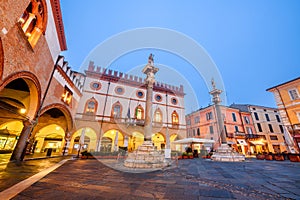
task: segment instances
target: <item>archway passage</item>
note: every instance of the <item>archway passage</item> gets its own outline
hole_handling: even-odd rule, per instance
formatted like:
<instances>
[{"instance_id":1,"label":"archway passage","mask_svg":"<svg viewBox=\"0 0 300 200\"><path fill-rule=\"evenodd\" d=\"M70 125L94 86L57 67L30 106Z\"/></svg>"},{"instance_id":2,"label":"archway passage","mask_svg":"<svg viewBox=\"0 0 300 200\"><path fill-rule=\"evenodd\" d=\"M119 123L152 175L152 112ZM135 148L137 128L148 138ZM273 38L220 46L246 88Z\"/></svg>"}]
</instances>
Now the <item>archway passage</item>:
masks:
<instances>
[{"instance_id":1,"label":"archway passage","mask_svg":"<svg viewBox=\"0 0 300 200\"><path fill-rule=\"evenodd\" d=\"M31 147L30 152L33 153L42 155L46 155L49 150L51 151L51 154L59 154L59 156L62 152L63 147L64 143L65 132L62 127L56 124L50 124L40 129L35 135L32 142L33 144Z\"/></svg>"},{"instance_id":2,"label":"archway passage","mask_svg":"<svg viewBox=\"0 0 300 200\"><path fill-rule=\"evenodd\" d=\"M118 130L114 129L108 130L110 131L105 132L102 138L102 141L104 138L104 142L105 143L101 142L101 147L100 151L103 152L110 152L119 151L119 147L124 147L124 137L123 133ZM108 142L112 141L111 142L111 143Z\"/></svg>"},{"instance_id":3,"label":"archway passage","mask_svg":"<svg viewBox=\"0 0 300 200\"><path fill-rule=\"evenodd\" d=\"M128 145L128 150L131 151L136 150L139 146L143 144L144 140L144 135L142 133L138 132L133 132L131 136L130 137Z\"/></svg>"},{"instance_id":4,"label":"archway passage","mask_svg":"<svg viewBox=\"0 0 300 200\"><path fill-rule=\"evenodd\" d=\"M0 125L0 151L6 152L10 152L14 149L20 134L23 128L23 124L22 121L19 121L15 120L13 121L7 122Z\"/></svg>"},{"instance_id":5,"label":"archway passage","mask_svg":"<svg viewBox=\"0 0 300 200\"><path fill-rule=\"evenodd\" d=\"M152 135L152 141L154 145L157 149L157 150L161 150L165 148L165 140L164 136L160 133L156 133Z\"/></svg>"},{"instance_id":6,"label":"archway passage","mask_svg":"<svg viewBox=\"0 0 300 200\"><path fill-rule=\"evenodd\" d=\"M77 130L72 136L71 142L70 145L70 150L71 154L77 154L79 150L80 151L83 151L94 152L96 148L97 138L96 132L91 128L89 127L85 127ZM84 142L79 140L82 138L80 137L84 137ZM80 143L83 142L83 144Z\"/></svg>"}]
</instances>

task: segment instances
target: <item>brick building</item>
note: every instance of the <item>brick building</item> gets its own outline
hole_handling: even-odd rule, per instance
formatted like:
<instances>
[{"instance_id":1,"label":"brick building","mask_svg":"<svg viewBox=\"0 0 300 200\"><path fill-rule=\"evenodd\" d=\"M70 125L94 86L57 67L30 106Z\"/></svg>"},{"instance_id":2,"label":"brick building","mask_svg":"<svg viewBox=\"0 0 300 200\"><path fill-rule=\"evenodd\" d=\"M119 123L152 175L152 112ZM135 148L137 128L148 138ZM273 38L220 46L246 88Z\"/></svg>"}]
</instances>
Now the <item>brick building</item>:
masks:
<instances>
[{"instance_id":1,"label":"brick building","mask_svg":"<svg viewBox=\"0 0 300 200\"><path fill-rule=\"evenodd\" d=\"M59 0L34 0L16 1L8 0L1 2L0 9L1 16L0 21L0 110L1 114L0 121L0 150L10 151L14 150L12 157L13 160L21 160L24 155L26 146L28 151L45 152L48 148L60 154L64 146L68 145L68 141L74 128L74 117L81 95L82 85L68 65L62 56L59 56L60 52L67 49L66 44Z\"/></svg>"}]
</instances>

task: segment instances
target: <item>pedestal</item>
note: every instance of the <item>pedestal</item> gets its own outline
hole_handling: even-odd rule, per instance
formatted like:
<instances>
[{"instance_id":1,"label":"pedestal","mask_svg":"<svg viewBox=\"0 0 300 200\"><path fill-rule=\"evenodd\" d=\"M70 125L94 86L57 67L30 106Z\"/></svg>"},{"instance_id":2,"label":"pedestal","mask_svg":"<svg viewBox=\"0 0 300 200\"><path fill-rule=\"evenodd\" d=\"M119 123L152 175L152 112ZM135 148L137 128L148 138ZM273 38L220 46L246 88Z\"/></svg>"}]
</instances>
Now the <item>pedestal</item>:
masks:
<instances>
[{"instance_id":1,"label":"pedestal","mask_svg":"<svg viewBox=\"0 0 300 200\"><path fill-rule=\"evenodd\" d=\"M152 143L152 141L143 141L145 142L134 151L128 154L128 156L124 163L124 167L135 168L162 168L168 166L169 164L165 159L163 154L156 150L155 149Z\"/></svg>"},{"instance_id":2,"label":"pedestal","mask_svg":"<svg viewBox=\"0 0 300 200\"><path fill-rule=\"evenodd\" d=\"M245 161L245 156L233 151L231 147L230 148L228 144L221 144L221 145L211 157L212 160L217 161L232 162L236 162Z\"/></svg>"}]
</instances>

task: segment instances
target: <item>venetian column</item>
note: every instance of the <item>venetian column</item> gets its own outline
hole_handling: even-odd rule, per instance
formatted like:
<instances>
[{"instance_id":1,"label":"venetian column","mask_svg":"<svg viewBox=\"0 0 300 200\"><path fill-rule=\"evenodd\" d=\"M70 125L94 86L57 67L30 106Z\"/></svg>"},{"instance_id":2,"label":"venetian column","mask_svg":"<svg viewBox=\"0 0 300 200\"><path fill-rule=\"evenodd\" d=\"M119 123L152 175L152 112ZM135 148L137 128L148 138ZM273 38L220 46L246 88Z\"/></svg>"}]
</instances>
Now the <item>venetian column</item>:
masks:
<instances>
[{"instance_id":1,"label":"venetian column","mask_svg":"<svg viewBox=\"0 0 300 200\"><path fill-rule=\"evenodd\" d=\"M146 80L146 85L147 89L146 94L146 104L145 113L144 132L144 140L147 141L151 141L152 137L152 104L153 90L153 86L155 82L155 75L159 69L155 67L154 68L154 63L153 56L151 53L148 59L148 63L144 68L142 71L143 73L147 75Z\"/></svg>"},{"instance_id":2,"label":"venetian column","mask_svg":"<svg viewBox=\"0 0 300 200\"><path fill-rule=\"evenodd\" d=\"M216 89L216 87L213 78L211 82L212 83L212 87L213 87L212 91L210 91L210 93L213 97L212 96L212 100L215 106L216 112L216 118L220 134L221 142L223 144L227 144L225 131L224 126L224 122L222 118L222 115L220 106L221 100L220 95L222 92L222 90Z\"/></svg>"}]
</instances>

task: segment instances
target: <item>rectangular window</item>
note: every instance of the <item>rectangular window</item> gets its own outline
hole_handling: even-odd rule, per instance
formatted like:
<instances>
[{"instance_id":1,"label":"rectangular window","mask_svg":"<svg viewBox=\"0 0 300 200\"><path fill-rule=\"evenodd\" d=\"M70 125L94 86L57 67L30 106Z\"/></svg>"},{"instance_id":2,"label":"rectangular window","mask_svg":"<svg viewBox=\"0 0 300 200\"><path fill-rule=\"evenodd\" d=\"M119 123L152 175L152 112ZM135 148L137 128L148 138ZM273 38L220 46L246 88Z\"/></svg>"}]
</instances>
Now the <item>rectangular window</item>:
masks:
<instances>
[{"instance_id":1,"label":"rectangular window","mask_svg":"<svg viewBox=\"0 0 300 200\"><path fill-rule=\"evenodd\" d=\"M281 133L284 133L284 130L282 125L279 125L279 126Z\"/></svg>"},{"instance_id":2,"label":"rectangular window","mask_svg":"<svg viewBox=\"0 0 300 200\"><path fill-rule=\"evenodd\" d=\"M214 133L213 126L209 126L210 132L210 134L213 134Z\"/></svg>"},{"instance_id":3,"label":"rectangular window","mask_svg":"<svg viewBox=\"0 0 300 200\"><path fill-rule=\"evenodd\" d=\"M64 88L64 93L62 95L61 99L65 104L69 105L71 102L73 93L72 92L66 85Z\"/></svg>"},{"instance_id":4,"label":"rectangular window","mask_svg":"<svg viewBox=\"0 0 300 200\"><path fill-rule=\"evenodd\" d=\"M267 114L265 114L266 120L269 121L270 121L269 115Z\"/></svg>"},{"instance_id":5,"label":"rectangular window","mask_svg":"<svg viewBox=\"0 0 300 200\"><path fill-rule=\"evenodd\" d=\"M187 125L191 125L191 120L189 118L187 121Z\"/></svg>"},{"instance_id":6,"label":"rectangular window","mask_svg":"<svg viewBox=\"0 0 300 200\"><path fill-rule=\"evenodd\" d=\"M226 125L224 125L224 129L227 137L227 134L228 136Z\"/></svg>"},{"instance_id":7,"label":"rectangular window","mask_svg":"<svg viewBox=\"0 0 300 200\"><path fill-rule=\"evenodd\" d=\"M258 120L259 120L258 114L255 112L254 113L255 119Z\"/></svg>"},{"instance_id":8,"label":"rectangular window","mask_svg":"<svg viewBox=\"0 0 300 200\"><path fill-rule=\"evenodd\" d=\"M246 127L247 133L249 134L253 134L252 129L251 127Z\"/></svg>"},{"instance_id":9,"label":"rectangular window","mask_svg":"<svg viewBox=\"0 0 300 200\"><path fill-rule=\"evenodd\" d=\"M272 134L274 132L273 129L272 125L270 124L268 124L269 130Z\"/></svg>"},{"instance_id":10,"label":"rectangular window","mask_svg":"<svg viewBox=\"0 0 300 200\"><path fill-rule=\"evenodd\" d=\"M257 123L258 132L262 132L262 128L260 123Z\"/></svg>"},{"instance_id":11,"label":"rectangular window","mask_svg":"<svg viewBox=\"0 0 300 200\"><path fill-rule=\"evenodd\" d=\"M279 115L275 115L277 120L277 122L281 122Z\"/></svg>"},{"instance_id":12,"label":"rectangular window","mask_svg":"<svg viewBox=\"0 0 300 200\"><path fill-rule=\"evenodd\" d=\"M235 113L232 113L232 118L235 123L236 121L236 117Z\"/></svg>"},{"instance_id":13,"label":"rectangular window","mask_svg":"<svg viewBox=\"0 0 300 200\"><path fill-rule=\"evenodd\" d=\"M200 128L197 128L197 135L200 136Z\"/></svg>"},{"instance_id":14,"label":"rectangular window","mask_svg":"<svg viewBox=\"0 0 300 200\"><path fill-rule=\"evenodd\" d=\"M193 129L193 136L195 136L195 129Z\"/></svg>"},{"instance_id":15,"label":"rectangular window","mask_svg":"<svg viewBox=\"0 0 300 200\"><path fill-rule=\"evenodd\" d=\"M207 114L206 112L206 119L208 120L212 120L213 118L212 112L208 112Z\"/></svg>"},{"instance_id":16,"label":"rectangular window","mask_svg":"<svg viewBox=\"0 0 300 200\"><path fill-rule=\"evenodd\" d=\"M278 140L277 136L273 136L275 135L271 136L270 135L270 140Z\"/></svg>"},{"instance_id":17,"label":"rectangular window","mask_svg":"<svg viewBox=\"0 0 300 200\"><path fill-rule=\"evenodd\" d=\"M250 121L248 116L244 116L244 120L246 124L250 124Z\"/></svg>"},{"instance_id":18,"label":"rectangular window","mask_svg":"<svg viewBox=\"0 0 300 200\"><path fill-rule=\"evenodd\" d=\"M299 99L299 95L297 90L296 89L292 89L288 91L290 96L291 100L294 100Z\"/></svg>"},{"instance_id":19,"label":"rectangular window","mask_svg":"<svg viewBox=\"0 0 300 200\"><path fill-rule=\"evenodd\" d=\"M235 126L235 132L239 132L238 126Z\"/></svg>"},{"instance_id":20,"label":"rectangular window","mask_svg":"<svg viewBox=\"0 0 300 200\"><path fill-rule=\"evenodd\" d=\"M194 123L199 123L200 121L200 117L198 116L194 118Z\"/></svg>"}]
</instances>

